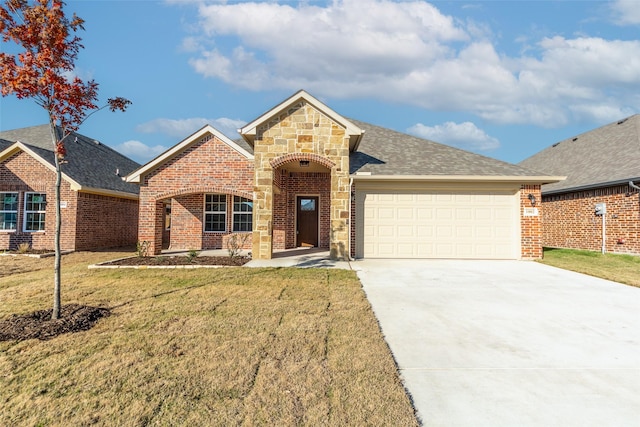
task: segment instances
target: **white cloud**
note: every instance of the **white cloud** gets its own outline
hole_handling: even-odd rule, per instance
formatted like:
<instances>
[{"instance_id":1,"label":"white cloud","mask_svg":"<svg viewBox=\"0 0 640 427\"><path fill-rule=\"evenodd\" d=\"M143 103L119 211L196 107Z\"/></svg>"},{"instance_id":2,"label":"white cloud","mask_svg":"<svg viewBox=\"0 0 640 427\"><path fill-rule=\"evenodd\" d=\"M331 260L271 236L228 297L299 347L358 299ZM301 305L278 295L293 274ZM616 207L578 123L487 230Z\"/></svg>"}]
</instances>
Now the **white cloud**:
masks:
<instances>
[{"instance_id":1,"label":"white cloud","mask_svg":"<svg viewBox=\"0 0 640 427\"><path fill-rule=\"evenodd\" d=\"M169 148L161 145L149 146L137 140L129 140L115 146L114 149L119 152L141 163L145 163L168 149Z\"/></svg>"},{"instance_id":2,"label":"white cloud","mask_svg":"<svg viewBox=\"0 0 640 427\"><path fill-rule=\"evenodd\" d=\"M637 0L615 0L610 4L614 14L614 22L620 25L636 25L640 24L640 5Z\"/></svg>"},{"instance_id":3,"label":"white cloud","mask_svg":"<svg viewBox=\"0 0 640 427\"><path fill-rule=\"evenodd\" d=\"M159 118L136 126L136 131L144 133L159 133L178 138L184 139L204 126L209 124L225 135L233 139L238 136L237 129L243 126L246 122L241 120L237 120L226 118L211 119L201 118L174 119Z\"/></svg>"},{"instance_id":4,"label":"white cloud","mask_svg":"<svg viewBox=\"0 0 640 427\"><path fill-rule=\"evenodd\" d=\"M446 122L432 127L419 123L411 127L407 131L411 134L437 142L468 150L483 151L497 149L500 145L499 140L490 136L480 129L474 123L468 122L459 123L450 122Z\"/></svg>"},{"instance_id":5,"label":"white cloud","mask_svg":"<svg viewBox=\"0 0 640 427\"><path fill-rule=\"evenodd\" d=\"M185 45L198 50L189 62L199 74L242 88L253 90L285 89L291 91L303 88L320 97L377 99L422 107L427 109L470 112L489 122L507 124L533 124L546 127L555 127L577 120L619 119L619 113L637 107L637 88L640 84L640 41L607 40L595 37L550 37L537 41L526 39L527 46L516 57L498 51L492 41L492 30L483 23L461 20L443 14L433 5L420 1L359 0L355 1L336 0L320 7L308 2L292 3L254 2L199 4L199 34L185 41ZM640 11L631 10L636 1L618 0L613 6L625 11L629 20L636 20Z\"/></svg>"}]
</instances>

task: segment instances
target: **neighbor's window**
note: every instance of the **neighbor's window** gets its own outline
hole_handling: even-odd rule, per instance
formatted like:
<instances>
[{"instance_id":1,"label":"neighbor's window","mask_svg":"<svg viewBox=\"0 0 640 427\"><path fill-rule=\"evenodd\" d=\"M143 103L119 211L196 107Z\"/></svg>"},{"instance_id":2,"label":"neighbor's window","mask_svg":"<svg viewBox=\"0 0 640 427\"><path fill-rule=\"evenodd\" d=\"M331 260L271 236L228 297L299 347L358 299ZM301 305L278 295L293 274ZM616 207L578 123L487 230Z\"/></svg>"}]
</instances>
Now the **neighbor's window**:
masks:
<instances>
[{"instance_id":1,"label":"neighbor's window","mask_svg":"<svg viewBox=\"0 0 640 427\"><path fill-rule=\"evenodd\" d=\"M5 192L0 194L0 230L8 230L15 231L17 228L18 197L18 192Z\"/></svg>"},{"instance_id":2,"label":"neighbor's window","mask_svg":"<svg viewBox=\"0 0 640 427\"><path fill-rule=\"evenodd\" d=\"M226 195L214 194L207 194L205 197L205 207L204 230L210 232L222 232L226 231Z\"/></svg>"},{"instance_id":3,"label":"neighbor's window","mask_svg":"<svg viewBox=\"0 0 640 427\"><path fill-rule=\"evenodd\" d=\"M46 193L25 193L24 226L24 231L30 232L37 231L44 231L45 227Z\"/></svg>"},{"instance_id":4,"label":"neighbor's window","mask_svg":"<svg viewBox=\"0 0 640 427\"><path fill-rule=\"evenodd\" d=\"M252 231L252 213L253 203L251 200L238 196L234 196L233 205L233 232L245 232Z\"/></svg>"}]
</instances>

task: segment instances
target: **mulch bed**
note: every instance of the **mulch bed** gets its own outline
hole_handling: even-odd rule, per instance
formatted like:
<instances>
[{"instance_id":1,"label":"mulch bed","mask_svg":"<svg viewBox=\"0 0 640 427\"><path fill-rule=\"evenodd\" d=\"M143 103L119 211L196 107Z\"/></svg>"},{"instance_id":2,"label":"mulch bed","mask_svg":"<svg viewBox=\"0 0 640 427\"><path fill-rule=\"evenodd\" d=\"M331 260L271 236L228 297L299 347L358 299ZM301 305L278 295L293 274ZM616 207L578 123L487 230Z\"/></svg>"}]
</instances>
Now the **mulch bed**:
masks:
<instances>
[{"instance_id":1,"label":"mulch bed","mask_svg":"<svg viewBox=\"0 0 640 427\"><path fill-rule=\"evenodd\" d=\"M231 266L242 266L251 260L251 258L242 256L235 257L221 256L199 256L195 257L181 256L158 256L154 257L132 257L104 263L100 265L127 266L171 266L194 265L208 265Z\"/></svg>"},{"instance_id":2,"label":"mulch bed","mask_svg":"<svg viewBox=\"0 0 640 427\"><path fill-rule=\"evenodd\" d=\"M61 307L60 319L51 320L52 309L38 311L26 314L19 315L15 314L6 319L0 320L0 341L35 339L46 340L50 339L62 334L89 330L96 324L99 319L110 315L110 310L107 308L93 307L76 304L70 304Z\"/></svg>"}]
</instances>

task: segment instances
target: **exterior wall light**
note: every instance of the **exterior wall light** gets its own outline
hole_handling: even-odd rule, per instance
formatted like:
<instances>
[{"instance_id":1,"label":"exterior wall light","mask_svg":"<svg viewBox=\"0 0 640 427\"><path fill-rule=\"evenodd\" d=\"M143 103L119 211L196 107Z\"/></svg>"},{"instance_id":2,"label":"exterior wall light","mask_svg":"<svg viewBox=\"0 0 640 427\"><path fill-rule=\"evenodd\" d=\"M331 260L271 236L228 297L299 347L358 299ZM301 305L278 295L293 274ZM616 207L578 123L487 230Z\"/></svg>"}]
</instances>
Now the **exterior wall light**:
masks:
<instances>
[{"instance_id":1,"label":"exterior wall light","mask_svg":"<svg viewBox=\"0 0 640 427\"><path fill-rule=\"evenodd\" d=\"M535 206L537 201L535 195L529 193L527 197L528 197L529 201L530 201L532 206Z\"/></svg>"}]
</instances>

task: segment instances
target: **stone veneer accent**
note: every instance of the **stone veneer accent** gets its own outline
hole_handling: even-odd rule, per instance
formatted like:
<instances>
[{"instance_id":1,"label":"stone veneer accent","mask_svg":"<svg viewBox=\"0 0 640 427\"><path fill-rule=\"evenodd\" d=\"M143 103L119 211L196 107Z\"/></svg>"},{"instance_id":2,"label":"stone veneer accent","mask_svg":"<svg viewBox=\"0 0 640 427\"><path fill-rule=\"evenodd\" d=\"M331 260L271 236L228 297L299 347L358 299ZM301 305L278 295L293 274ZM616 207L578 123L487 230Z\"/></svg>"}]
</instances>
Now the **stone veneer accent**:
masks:
<instances>
[{"instance_id":1,"label":"stone veneer accent","mask_svg":"<svg viewBox=\"0 0 640 427\"><path fill-rule=\"evenodd\" d=\"M254 185L254 202L253 259L271 259L273 245L274 205L274 166L282 165L294 160L304 159L325 166L330 166L329 248L331 259L347 259L348 240L350 236L348 223L349 215L349 138L344 128L303 100L257 127L254 145L255 172Z\"/></svg>"}]
</instances>

